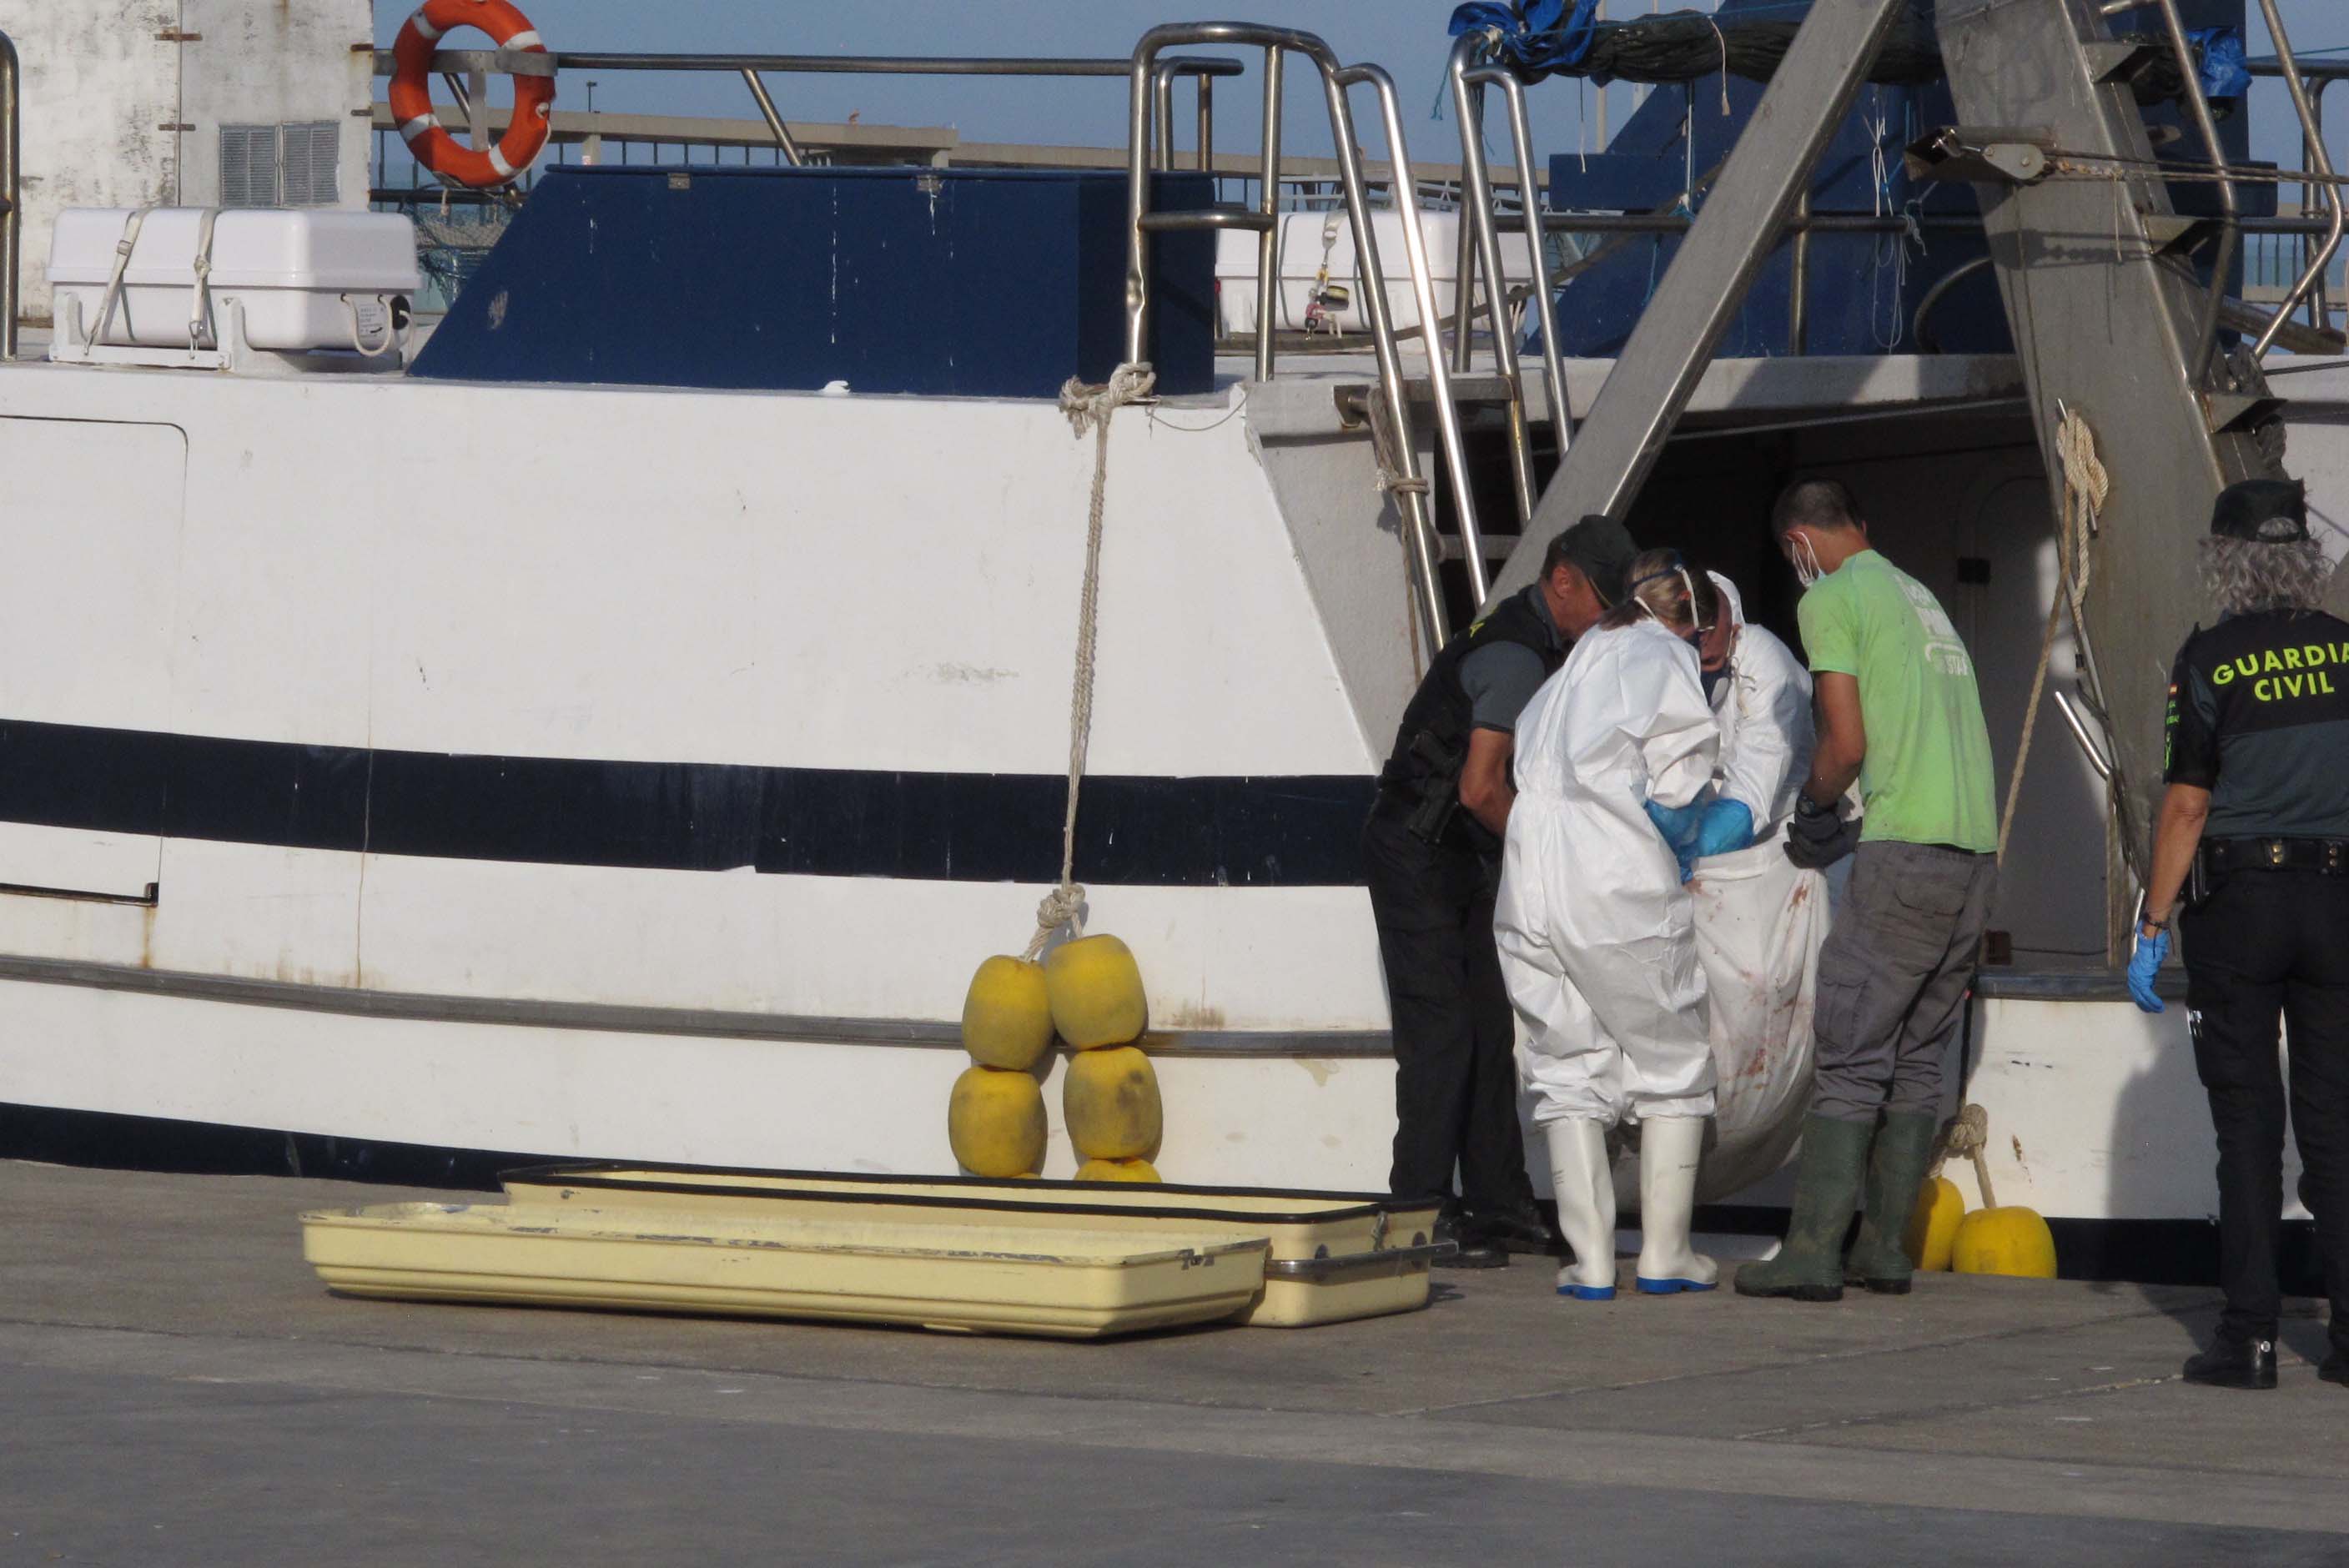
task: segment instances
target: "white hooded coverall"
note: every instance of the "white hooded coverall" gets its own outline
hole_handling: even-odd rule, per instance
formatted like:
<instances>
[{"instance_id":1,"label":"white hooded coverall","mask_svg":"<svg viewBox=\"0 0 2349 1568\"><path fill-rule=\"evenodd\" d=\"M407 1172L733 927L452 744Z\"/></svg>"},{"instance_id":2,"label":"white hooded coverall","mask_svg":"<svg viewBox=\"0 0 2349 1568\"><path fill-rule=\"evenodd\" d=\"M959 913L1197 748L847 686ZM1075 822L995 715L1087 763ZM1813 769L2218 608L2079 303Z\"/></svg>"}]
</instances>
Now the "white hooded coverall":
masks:
<instances>
[{"instance_id":1,"label":"white hooded coverall","mask_svg":"<svg viewBox=\"0 0 2349 1568\"><path fill-rule=\"evenodd\" d=\"M1533 1115L1539 1125L1571 1118L1706 1117L1714 1110L1714 1073L1689 892L1682 884L1674 855L1643 809L1645 799L1677 808L1692 803L1711 782L1719 733L1702 691L1695 647L1652 619L1586 634L1519 717L1514 760L1519 793L1509 816L1495 917L1496 940L1506 990L1527 1031L1518 1048L1521 1074L1538 1099Z\"/></svg>"},{"instance_id":2,"label":"white hooded coverall","mask_svg":"<svg viewBox=\"0 0 2349 1568\"><path fill-rule=\"evenodd\" d=\"M1814 751L1813 685L1809 672L1782 641L1765 628L1746 623L1736 586L1719 572L1708 573L1736 631L1725 676L1713 691L1711 704L1722 735L1715 777L1720 796L1744 803L1752 812L1756 842L1774 841L1792 816Z\"/></svg>"}]
</instances>

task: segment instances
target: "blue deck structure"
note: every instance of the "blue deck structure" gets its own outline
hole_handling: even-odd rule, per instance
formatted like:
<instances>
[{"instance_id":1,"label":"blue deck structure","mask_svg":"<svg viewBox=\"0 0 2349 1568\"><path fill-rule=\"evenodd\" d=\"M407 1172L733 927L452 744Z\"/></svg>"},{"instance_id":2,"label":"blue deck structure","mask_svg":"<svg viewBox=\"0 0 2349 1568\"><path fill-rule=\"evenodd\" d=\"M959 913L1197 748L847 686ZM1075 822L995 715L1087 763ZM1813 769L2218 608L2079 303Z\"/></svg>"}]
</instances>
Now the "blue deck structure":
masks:
<instances>
[{"instance_id":1,"label":"blue deck structure","mask_svg":"<svg viewBox=\"0 0 2349 1568\"><path fill-rule=\"evenodd\" d=\"M1902 167L1903 150L1927 129L1960 121L1945 83L1868 86L1820 160L1812 185L1815 213L1839 217L1916 220L1904 232L1815 232L1810 239L1806 353L1857 356L1899 352L2004 353L2012 345L1995 284L1987 270L1957 284L1931 313L1929 345L1918 345L1912 323L1919 302L1941 278L1987 253L1971 187L1911 181ZM1702 203L1706 178L1734 144L1766 90L1762 83L1717 72L1684 84L1654 87L1604 153L1552 158L1548 198L1553 211L1684 215ZM1592 235L1585 246L1595 258L1568 279L1557 295L1564 351L1575 356L1611 357L1619 354L1682 240L1678 233ZM1720 357L1761 357L1791 353L1795 246L1784 240L1766 260L1718 350ZM1798 17L1805 7L1780 0L1723 0L1716 15L1723 25ZM2244 0L2185 0L2181 7L2191 27L2242 26ZM2239 103L2220 124L2229 161L2249 167L2249 122ZM2172 204L2186 213L2216 211L2212 187L2197 181L2171 186ZM2162 26L2156 11L2147 8L2114 18L2116 31L2154 33ZM2274 186L2242 186L2246 215L2273 214ZM2203 152L2189 129L2164 155L2197 160ZM2147 110L2155 125L2181 125L2178 105L2166 104Z\"/></svg>"},{"instance_id":2,"label":"blue deck structure","mask_svg":"<svg viewBox=\"0 0 2349 1568\"><path fill-rule=\"evenodd\" d=\"M837 380L854 392L1021 397L1055 396L1068 377L1103 381L1123 356L1126 196L1124 173L897 168L662 169L551 168L420 354L410 374L424 378L504 382L634 384L720 389L818 390ZM1194 232L1160 235L1153 242L1152 360L1164 393L1204 392L1213 387L1213 235ZM1152 201L1159 211L1205 206L1212 194L1205 175L1161 173Z\"/></svg>"}]
</instances>

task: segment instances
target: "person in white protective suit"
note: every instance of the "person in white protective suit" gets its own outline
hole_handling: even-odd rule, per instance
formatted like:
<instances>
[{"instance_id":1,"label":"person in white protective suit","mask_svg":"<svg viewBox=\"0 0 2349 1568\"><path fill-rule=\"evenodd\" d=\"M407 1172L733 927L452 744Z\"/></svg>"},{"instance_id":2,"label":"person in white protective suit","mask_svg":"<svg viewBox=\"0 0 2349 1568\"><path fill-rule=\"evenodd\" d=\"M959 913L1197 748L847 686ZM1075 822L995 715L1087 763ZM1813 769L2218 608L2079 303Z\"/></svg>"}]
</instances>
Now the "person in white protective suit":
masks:
<instances>
[{"instance_id":1,"label":"person in white protective suit","mask_svg":"<svg viewBox=\"0 0 2349 1568\"><path fill-rule=\"evenodd\" d=\"M1793 815L1815 746L1811 676L1796 655L1772 632L1744 621L1741 598L1733 583L1720 573L1707 573L1722 608L1699 646L1704 689L1722 734L1715 779L1719 806L1710 809L1696 847L1699 857L1730 852L1777 836Z\"/></svg>"},{"instance_id":2,"label":"person in white protective suit","mask_svg":"<svg viewBox=\"0 0 2349 1568\"><path fill-rule=\"evenodd\" d=\"M1694 645L1718 607L1712 583L1689 573L1675 552L1646 552L1631 563L1628 599L1580 641L1520 717L1516 758L1519 794L1508 824L1495 918L1496 944L1511 1002L1526 1028L1518 1057L1548 1149L1561 1228L1576 1257L1557 1276L1561 1296L1606 1300L1615 1295L1615 1198L1606 1134L1626 1118L1640 1123L1642 1244L1634 1282L1649 1295L1714 1288L1717 1266L1690 1249L1689 1226L1706 1119L1714 1109L1715 1072L1692 927L1692 903L1677 861L1692 840L1720 744Z\"/></svg>"}]
</instances>

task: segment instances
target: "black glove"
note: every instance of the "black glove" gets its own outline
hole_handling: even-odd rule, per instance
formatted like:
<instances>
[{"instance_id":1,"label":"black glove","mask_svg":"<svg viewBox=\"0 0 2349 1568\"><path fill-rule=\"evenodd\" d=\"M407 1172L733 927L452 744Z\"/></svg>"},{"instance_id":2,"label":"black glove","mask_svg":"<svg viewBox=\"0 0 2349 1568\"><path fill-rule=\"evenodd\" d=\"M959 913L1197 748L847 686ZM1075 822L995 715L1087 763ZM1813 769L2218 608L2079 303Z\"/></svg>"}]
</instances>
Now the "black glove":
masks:
<instances>
[{"instance_id":1,"label":"black glove","mask_svg":"<svg viewBox=\"0 0 2349 1568\"><path fill-rule=\"evenodd\" d=\"M1799 868L1823 871L1854 851L1859 839L1859 823L1843 820L1838 810L1820 807L1805 795L1798 797L1796 810L1784 847L1788 859Z\"/></svg>"}]
</instances>

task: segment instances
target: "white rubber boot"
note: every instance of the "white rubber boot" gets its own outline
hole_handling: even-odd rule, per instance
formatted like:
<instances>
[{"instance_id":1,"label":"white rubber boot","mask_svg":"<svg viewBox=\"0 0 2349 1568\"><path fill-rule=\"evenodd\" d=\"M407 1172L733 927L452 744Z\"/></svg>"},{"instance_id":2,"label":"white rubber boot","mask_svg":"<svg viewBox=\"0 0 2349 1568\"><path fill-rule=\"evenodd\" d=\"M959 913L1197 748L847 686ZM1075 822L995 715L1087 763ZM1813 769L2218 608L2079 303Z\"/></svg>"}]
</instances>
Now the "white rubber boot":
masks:
<instances>
[{"instance_id":1,"label":"white rubber boot","mask_svg":"<svg viewBox=\"0 0 2349 1568\"><path fill-rule=\"evenodd\" d=\"M1706 1121L1702 1117L1644 1118L1640 1123L1641 1246L1635 1271L1635 1288L1642 1294L1663 1295L1715 1289L1719 1273L1714 1260L1693 1252L1689 1244L1693 1196Z\"/></svg>"},{"instance_id":2,"label":"white rubber boot","mask_svg":"<svg viewBox=\"0 0 2349 1568\"><path fill-rule=\"evenodd\" d=\"M1551 1122L1545 1128L1561 1232L1573 1252L1575 1261L1557 1271L1557 1295L1570 1299L1609 1301L1616 1295L1615 1192L1603 1122L1581 1117Z\"/></svg>"}]
</instances>

